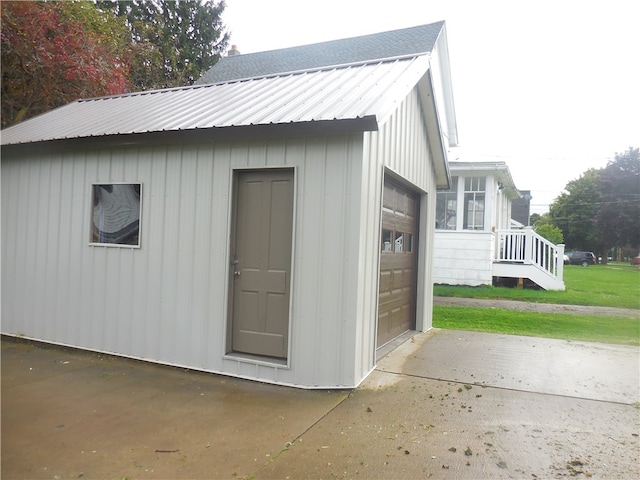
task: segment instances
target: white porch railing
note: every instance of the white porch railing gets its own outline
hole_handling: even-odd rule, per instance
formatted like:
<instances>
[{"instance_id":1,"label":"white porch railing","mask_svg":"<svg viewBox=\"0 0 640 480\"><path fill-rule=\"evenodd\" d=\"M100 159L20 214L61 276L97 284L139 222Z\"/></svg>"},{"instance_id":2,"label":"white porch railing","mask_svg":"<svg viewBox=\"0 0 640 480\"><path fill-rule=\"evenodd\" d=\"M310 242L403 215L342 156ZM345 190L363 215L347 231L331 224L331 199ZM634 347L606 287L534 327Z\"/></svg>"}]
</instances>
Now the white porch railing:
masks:
<instances>
[{"instance_id":1,"label":"white porch railing","mask_svg":"<svg viewBox=\"0 0 640 480\"><path fill-rule=\"evenodd\" d=\"M500 230L496 231L497 239L495 246L495 262L502 262L535 266L562 283L563 280L564 252L564 244L555 245L533 231L532 227L526 227L521 230Z\"/></svg>"}]
</instances>

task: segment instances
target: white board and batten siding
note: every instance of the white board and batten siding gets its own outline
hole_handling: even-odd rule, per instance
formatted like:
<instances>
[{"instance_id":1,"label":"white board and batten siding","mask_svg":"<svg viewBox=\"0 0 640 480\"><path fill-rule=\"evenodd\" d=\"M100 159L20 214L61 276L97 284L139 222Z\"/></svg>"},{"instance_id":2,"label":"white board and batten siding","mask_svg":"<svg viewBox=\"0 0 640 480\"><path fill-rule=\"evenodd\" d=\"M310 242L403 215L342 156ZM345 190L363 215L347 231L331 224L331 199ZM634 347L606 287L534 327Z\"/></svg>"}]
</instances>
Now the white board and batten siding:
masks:
<instances>
[{"instance_id":1,"label":"white board and batten siding","mask_svg":"<svg viewBox=\"0 0 640 480\"><path fill-rule=\"evenodd\" d=\"M433 272L435 281L440 284L478 286L492 283L492 259L491 254L494 240L494 236L491 232L455 231L439 230L435 236L434 245L434 265Z\"/></svg>"},{"instance_id":2,"label":"white board and batten siding","mask_svg":"<svg viewBox=\"0 0 640 480\"><path fill-rule=\"evenodd\" d=\"M435 182L419 95L415 88L376 132L351 135L211 143L118 147L25 155L2 159L2 272L3 294L2 315L2 333L134 358L280 384L312 388L355 387L374 369L380 242L380 218L384 174L396 176L421 194L419 245L417 330L430 329L432 297L431 273ZM295 177L294 225L288 362L255 361L227 354L228 284L233 173L238 169L294 167ZM92 183L142 183L140 248L90 246Z\"/></svg>"},{"instance_id":3,"label":"white board and batten siding","mask_svg":"<svg viewBox=\"0 0 640 480\"><path fill-rule=\"evenodd\" d=\"M353 368L355 337L354 318L358 276L354 269L344 268L345 263L360 263L357 227L360 223L359 204L349 199L361 195L362 135L336 137L239 143L117 148L109 150L37 155L2 161L2 266L3 297L12 299L2 304L2 333L109 353L270 382L307 387L354 387L372 367L370 363L355 372ZM245 361L225 355L226 345L231 189L234 168L294 167L296 180L289 365ZM143 191L139 248L89 246L92 183L141 182Z\"/></svg>"}]
</instances>

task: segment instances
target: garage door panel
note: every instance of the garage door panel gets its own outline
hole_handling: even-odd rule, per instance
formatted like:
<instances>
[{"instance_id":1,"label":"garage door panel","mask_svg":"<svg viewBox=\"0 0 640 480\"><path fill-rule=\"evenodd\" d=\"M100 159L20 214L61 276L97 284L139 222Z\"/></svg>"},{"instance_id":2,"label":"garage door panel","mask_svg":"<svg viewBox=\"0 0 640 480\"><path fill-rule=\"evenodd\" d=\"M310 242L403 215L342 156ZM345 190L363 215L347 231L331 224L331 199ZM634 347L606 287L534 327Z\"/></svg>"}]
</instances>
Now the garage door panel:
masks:
<instances>
[{"instance_id":1,"label":"garage door panel","mask_svg":"<svg viewBox=\"0 0 640 480\"><path fill-rule=\"evenodd\" d=\"M379 292L380 296L386 293L391 289L392 285L392 271L384 271L386 272L381 272L380 276L379 285Z\"/></svg>"}]
</instances>

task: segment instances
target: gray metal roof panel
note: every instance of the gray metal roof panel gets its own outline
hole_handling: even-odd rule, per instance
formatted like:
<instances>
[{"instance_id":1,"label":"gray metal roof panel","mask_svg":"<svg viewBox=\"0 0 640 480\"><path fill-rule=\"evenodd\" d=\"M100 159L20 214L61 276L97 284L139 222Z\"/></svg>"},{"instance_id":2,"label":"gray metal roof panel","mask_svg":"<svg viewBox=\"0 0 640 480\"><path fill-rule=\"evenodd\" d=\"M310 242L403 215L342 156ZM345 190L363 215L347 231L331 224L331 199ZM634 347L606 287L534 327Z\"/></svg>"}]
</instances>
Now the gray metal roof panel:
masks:
<instances>
[{"instance_id":1,"label":"gray metal roof panel","mask_svg":"<svg viewBox=\"0 0 640 480\"><path fill-rule=\"evenodd\" d=\"M390 114L427 72L430 57L422 55L416 57L297 73L279 75L215 84L145 92L77 101L3 130L0 143L6 145L68 139L169 131L196 130L231 127L339 120L350 120L374 117L380 121Z\"/></svg>"},{"instance_id":2,"label":"gray metal roof panel","mask_svg":"<svg viewBox=\"0 0 640 480\"><path fill-rule=\"evenodd\" d=\"M435 23L356 37L262 52L229 56L221 59L195 83L200 84L227 82L232 80L326 67L366 62L403 56L430 53L444 25L444 20Z\"/></svg>"}]
</instances>

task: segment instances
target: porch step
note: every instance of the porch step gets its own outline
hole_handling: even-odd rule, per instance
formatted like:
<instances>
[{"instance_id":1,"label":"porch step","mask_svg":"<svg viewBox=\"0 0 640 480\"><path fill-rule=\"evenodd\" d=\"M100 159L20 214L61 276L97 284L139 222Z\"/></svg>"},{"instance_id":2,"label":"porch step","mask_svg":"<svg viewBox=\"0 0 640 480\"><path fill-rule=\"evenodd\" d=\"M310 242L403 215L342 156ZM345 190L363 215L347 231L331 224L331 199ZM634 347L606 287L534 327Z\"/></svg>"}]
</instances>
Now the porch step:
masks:
<instances>
[{"instance_id":1,"label":"porch step","mask_svg":"<svg viewBox=\"0 0 640 480\"><path fill-rule=\"evenodd\" d=\"M564 282L554 277L550 274L540 268L536 265L513 262L494 262L492 273L493 277L521 278L530 280L545 290L555 290L564 291L565 287Z\"/></svg>"}]
</instances>

